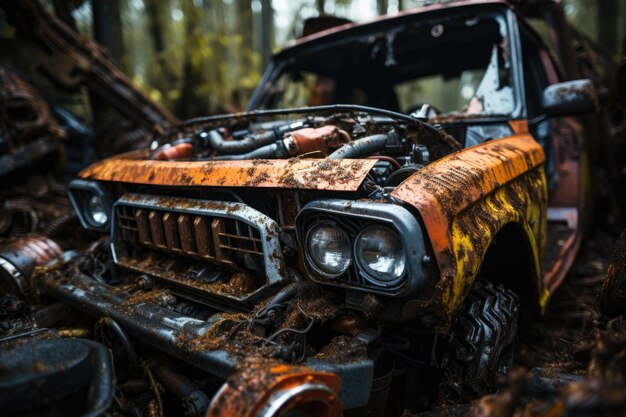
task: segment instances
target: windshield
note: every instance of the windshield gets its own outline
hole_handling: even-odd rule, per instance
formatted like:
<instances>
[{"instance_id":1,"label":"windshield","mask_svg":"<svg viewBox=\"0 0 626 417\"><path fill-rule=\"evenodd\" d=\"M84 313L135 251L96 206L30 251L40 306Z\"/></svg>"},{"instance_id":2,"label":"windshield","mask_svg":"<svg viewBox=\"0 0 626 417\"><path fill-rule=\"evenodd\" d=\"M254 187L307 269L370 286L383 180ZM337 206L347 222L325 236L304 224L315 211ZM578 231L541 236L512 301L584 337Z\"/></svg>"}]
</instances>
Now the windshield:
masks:
<instances>
[{"instance_id":1,"label":"windshield","mask_svg":"<svg viewBox=\"0 0 626 417\"><path fill-rule=\"evenodd\" d=\"M426 109L423 104L430 104L429 115L457 113L468 115L507 115L514 111L515 105L507 30L504 16L494 15L458 14L452 17L400 23L385 30L357 37L346 35L346 39L330 43L321 48L303 48L301 52L278 61L273 74L253 104L253 108L284 108L336 104L356 104L382 108L407 114Z\"/></svg>"}]
</instances>

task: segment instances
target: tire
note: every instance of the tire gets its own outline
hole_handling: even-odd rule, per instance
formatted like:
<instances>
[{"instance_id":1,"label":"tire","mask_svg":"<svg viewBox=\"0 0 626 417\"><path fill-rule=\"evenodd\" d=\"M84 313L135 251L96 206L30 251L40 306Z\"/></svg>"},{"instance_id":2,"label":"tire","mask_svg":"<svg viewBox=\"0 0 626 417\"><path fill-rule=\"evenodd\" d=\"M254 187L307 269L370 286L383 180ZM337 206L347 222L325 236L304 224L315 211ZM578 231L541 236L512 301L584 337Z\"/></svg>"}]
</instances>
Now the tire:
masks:
<instances>
[{"instance_id":1,"label":"tire","mask_svg":"<svg viewBox=\"0 0 626 417\"><path fill-rule=\"evenodd\" d=\"M495 392L497 374L506 374L510 369L513 362L519 312L519 300L516 294L501 285L497 286L485 280L477 280L472 288L454 321L443 362L444 392L451 402L464 401Z\"/></svg>"}]
</instances>

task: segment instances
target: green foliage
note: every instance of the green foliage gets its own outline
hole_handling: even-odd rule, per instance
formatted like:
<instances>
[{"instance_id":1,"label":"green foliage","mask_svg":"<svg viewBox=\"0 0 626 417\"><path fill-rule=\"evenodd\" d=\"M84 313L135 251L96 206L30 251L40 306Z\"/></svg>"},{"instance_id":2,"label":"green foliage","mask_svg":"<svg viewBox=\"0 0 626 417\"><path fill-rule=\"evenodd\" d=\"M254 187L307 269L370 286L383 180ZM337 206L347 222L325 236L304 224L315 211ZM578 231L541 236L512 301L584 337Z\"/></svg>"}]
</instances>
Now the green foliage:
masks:
<instances>
[{"instance_id":1,"label":"green foliage","mask_svg":"<svg viewBox=\"0 0 626 417\"><path fill-rule=\"evenodd\" d=\"M120 0L121 10L125 68L131 77L149 96L162 103L182 118L241 110L261 77L264 60L275 47L276 40L281 44L292 41L302 19L316 15L322 6L356 20L372 19L378 12L412 8L421 4L423 0L293 0ZM568 16L586 33L595 38L598 30L597 4L595 0L564 0ZM82 35L91 33L91 8L88 0L67 0L72 10L71 16ZM49 10L66 0L42 0ZM623 20L626 7L621 6L619 22ZM624 37L624 27L617 27L617 35Z\"/></svg>"},{"instance_id":2,"label":"green foliage","mask_svg":"<svg viewBox=\"0 0 626 417\"><path fill-rule=\"evenodd\" d=\"M236 98L249 96L261 77L261 62L260 53L254 49L253 39L255 35L251 22L250 1L243 2L247 9L234 2L226 3L219 0L145 0L141 3L130 0L125 0L127 9L124 28L126 45L128 45L133 79L149 96L165 105L183 118L241 109L242 103ZM250 21L247 25L239 24L240 20Z\"/></svg>"}]
</instances>

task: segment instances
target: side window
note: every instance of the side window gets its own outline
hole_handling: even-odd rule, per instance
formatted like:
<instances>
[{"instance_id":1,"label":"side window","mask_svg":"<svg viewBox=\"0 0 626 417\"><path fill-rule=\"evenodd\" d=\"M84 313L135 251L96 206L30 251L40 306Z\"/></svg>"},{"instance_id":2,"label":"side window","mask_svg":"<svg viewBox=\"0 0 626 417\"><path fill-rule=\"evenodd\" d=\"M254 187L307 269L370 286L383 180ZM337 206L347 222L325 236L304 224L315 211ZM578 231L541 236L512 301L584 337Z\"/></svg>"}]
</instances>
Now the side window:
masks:
<instances>
[{"instance_id":1,"label":"side window","mask_svg":"<svg viewBox=\"0 0 626 417\"><path fill-rule=\"evenodd\" d=\"M541 115L541 104L542 92L550 83L543 64L543 60L541 56L541 47L528 36L522 33L523 68L527 111L529 120Z\"/></svg>"},{"instance_id":2,"label":"side window","mask_svg":"<svg viewBox=\"0 0 626 417\"><path fill-rule=\"evenodd\" d=\"M553 121L543 118L532 124L532 120L543 114L542 107L542 95L545 88L551 84L559 82L558 73L549 53L540 43L534 40L522 30L522 37L523 67L527 109L528 117L531 122L530 129L534 136L544 149L547 159L545 167L549 190L556 186L556 175L552 138Z\"/></svg>"}]
</instances>

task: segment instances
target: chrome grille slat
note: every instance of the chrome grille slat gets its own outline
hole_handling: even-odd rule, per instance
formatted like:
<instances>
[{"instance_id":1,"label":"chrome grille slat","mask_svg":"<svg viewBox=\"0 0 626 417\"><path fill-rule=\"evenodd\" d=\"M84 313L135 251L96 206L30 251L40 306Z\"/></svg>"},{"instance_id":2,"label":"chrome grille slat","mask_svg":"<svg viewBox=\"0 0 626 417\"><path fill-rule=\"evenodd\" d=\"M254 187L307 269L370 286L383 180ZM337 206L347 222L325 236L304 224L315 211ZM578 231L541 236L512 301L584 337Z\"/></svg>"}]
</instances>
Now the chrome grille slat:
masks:
<instances>
[{"instance_id":1,"label":"chrome grille slat","mask_svg":"<svg viewBox=\"0 0 626 417\"><path fill-rule=\"evenodd\" d=\"M231 242L234 240L236 241L239 240L243 241L243 245L239 247L239 250L248 253L261 255L262 251L258 250L257 245L261 240L257 238L244 238L244 237L226 233L219 233L220 238L225 238L227 243L224 243L224 240L220 239L220 247L227 249L232 249L237 246ZM248 248L244 247L246 243L251 243L251 249L249 246Z\"/></svg>"}]
</instances>

